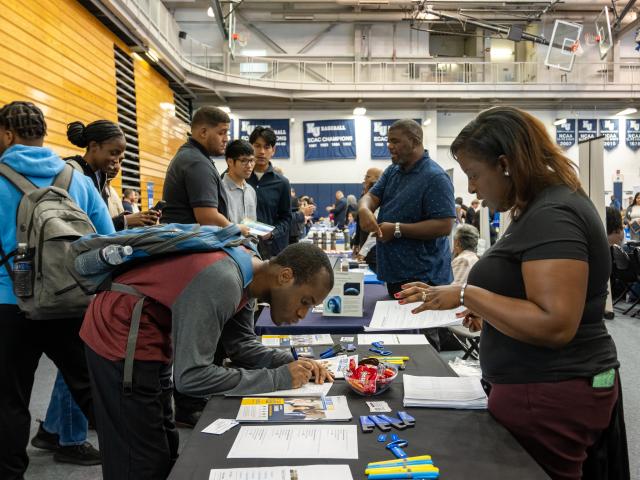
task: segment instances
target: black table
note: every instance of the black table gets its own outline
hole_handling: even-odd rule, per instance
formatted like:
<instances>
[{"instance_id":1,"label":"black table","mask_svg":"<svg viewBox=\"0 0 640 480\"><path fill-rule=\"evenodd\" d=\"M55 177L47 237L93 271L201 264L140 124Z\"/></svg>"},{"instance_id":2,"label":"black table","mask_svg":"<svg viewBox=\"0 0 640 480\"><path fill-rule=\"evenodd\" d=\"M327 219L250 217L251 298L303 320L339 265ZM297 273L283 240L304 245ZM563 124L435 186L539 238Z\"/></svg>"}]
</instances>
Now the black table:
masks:
<instances>
[{"instance_id":1,"label":"black table","mask_svg":"<svg viewBox=\"0 0 640 480\"><path fill-rule=\"evenodd\" d=\"M403 389L400 375L388 391L372 399L387 401L394 412L404 409L416 418L416 427L399 432L393 428L389 433L397 433L410 443L405 450L409 456L430 454L444 479L497 479L538 480L548 478L545 473L508 432L485 411L408 408L402 408ZM354 460L340 459L226 459L227 455L241 427L236 427L219 436L200 433L207 425L219 418L235 418L240 405L240 398L213 397L208 403L201 417L170 475L170 480L207 479L211 468L235 468L286 465L335 464L349 464L354 479L366 478L364 472L367 462L393 459L393 455L384 448L384 443L377 442L378 428L373 433L363 434L359 426L359 416L370 414L364 398L351 391L348 385L342 380L337 380L328 395L346 395L353 418L350 424L358 424L358 442L359 458ZM404 372L409 374L435 376L454 376L454 373L431 346L395 346L390 346L394 355L407 355L411 357ZM358 349L360 355L367 353L366 346Z\"/></svg>"}]
</instances>

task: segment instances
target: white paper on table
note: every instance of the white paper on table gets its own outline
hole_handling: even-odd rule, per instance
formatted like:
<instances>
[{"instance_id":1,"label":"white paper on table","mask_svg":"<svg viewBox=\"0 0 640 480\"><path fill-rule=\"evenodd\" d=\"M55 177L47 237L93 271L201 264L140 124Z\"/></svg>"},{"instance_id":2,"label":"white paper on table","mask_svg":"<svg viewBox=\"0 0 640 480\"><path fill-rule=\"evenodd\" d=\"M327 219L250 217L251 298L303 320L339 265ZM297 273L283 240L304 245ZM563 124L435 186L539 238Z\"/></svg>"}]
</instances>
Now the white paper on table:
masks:
<instances>
[{"instance_id":1,"label":"white paper on table","mask_svg":"<svg viewBox=\"0 0 640 480\"><path fill-rule=\"evenodd\" d=\"M437 311L431 310L414 314L410 311L420 305L420 303L406 304L400 304L396 301L393 300L389 301L377 301L370 325L365 327L365 331L406 330L429 328L443 327L462 324L463 318L456 318L455 313L459 311L463 311L463 306L457 309Z\"/></svg>"},{"instance_id":2,"label":"white paper on table","mask_svg":"<svg viewBox=\"0 0 640 480\"><path fill-rule=\"evenodd\" d=\"M322 397L327 395L333 384L330 382L326 382L323 384L317 384L310 382L297 389L284 390L257 394L238 394L226 395L229 396L256 397L271 397L275 398L286 397Z\"/></svg>"},{"instance_id":3,"label":"white paper on table","mask_svg":"<svg viewBox=\"0 0 640 480\"><path fill-rule=\"evenodd\" d=\"M333 340L330 334L313 334L309 335L262 335L262 345L274 347L284 346L288 347L292 346L296 347L301 346L330 345L333 345Z\"/></svg>"},{"instance_id":4,"label":"white paper on table","mask_svg":"<svg viewBox=\"0 0 640 480\"><path fill-rule=\"evenodd\" d=\"M202 433L214 434L218 435L223 433L234 427L240 424L236 420L232 419L217 419L212 423L204 429L203 428Z\"/></svg>"},{"instance_id":5,"label":"white paper on table","mask_svg":"<svg viewBox=\"0 0 640 480\"><path fill-rule=\"evenodd\" d=\"M442 408L487 408L487 397L479 378L475 377L438 377L403 375L404 397L404 406L420 406Z\"/></svg>"},{"instance_id":6,"label":"white paper on table","mask_svg":"<svg viewBox=\"0 0 640 480\"><path fill-rule=\"evenodd\" d=\"M238 468L230 469L212 469L210 472L209 480L317 480L325 480L330 477L333 480L353 480L350 469L348 465L333 465L326 464L322 465L287 466L273 467Z\"/></svg>"},{"instance_id":7,"label":"white paper on table","mask_svg":"<svg viewBox=\"0 0 640 480\"><path fill-rule=\"evenodd\" d=\"M360 346L372 344L374 342L381 341L386 345L428 345L429 343L425 335L421 334L358 334L357 341Z\"/></svg>"},{"instance_id":8,"label":"white paper on table","mask_svg":"<svg viewBox=\"0 0 640 480\"><path fill-rule=\"evenodd\" d=\"M329 425L305 424L303 425L277 425L255 426L242 426L229 453L227 458L271 458L354 459L358 459L357 425Z\"/></svg>"}]
</instances>

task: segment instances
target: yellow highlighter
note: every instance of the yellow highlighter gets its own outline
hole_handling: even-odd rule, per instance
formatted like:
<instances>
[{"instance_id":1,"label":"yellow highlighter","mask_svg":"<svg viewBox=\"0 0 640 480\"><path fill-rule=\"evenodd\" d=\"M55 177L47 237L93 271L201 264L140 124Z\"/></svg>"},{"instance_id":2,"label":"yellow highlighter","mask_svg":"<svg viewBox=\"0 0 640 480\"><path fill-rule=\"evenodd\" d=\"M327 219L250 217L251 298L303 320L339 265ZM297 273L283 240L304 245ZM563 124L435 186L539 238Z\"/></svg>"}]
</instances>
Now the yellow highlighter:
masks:
<instances>
[{"instance_id":1,"label":"yellow highlighter","mask_svg":"<svg viewBox=\"0 0 640 480\"><path fill-rule=\"evenodd\" d=\"M374 358L384 360L401 360L406 361L410 360L410 356L374 356L368 358Z\"/></svg>"},{"instance_id":2,"label":"yellow highlighter","mask_svg":"<svg viewBox=\"0 0 640 480\"><path fill-rule=\"evenodd\" d=\"M411 466L399 466L384 468L368 468L365 470L365 474L377 474L400 473L406 473L429 472L439 472L439 468L435 467L432 465L415 465Z\"/></svg>"},{"instance_id":3,"label":"yellow highlighter","mask_svg":"<svg viewBox=\"0 0 640 480\"><path fill-rule=\"evenodd\" d=\"M409 457L402 459L397 459L384 461L372 462L369 463L368 466L379 465L392 464L396 464L409 462L421 460L430 460L433 458L429 455L423 455L419 456Z\"/></svg>"}]
</instances>

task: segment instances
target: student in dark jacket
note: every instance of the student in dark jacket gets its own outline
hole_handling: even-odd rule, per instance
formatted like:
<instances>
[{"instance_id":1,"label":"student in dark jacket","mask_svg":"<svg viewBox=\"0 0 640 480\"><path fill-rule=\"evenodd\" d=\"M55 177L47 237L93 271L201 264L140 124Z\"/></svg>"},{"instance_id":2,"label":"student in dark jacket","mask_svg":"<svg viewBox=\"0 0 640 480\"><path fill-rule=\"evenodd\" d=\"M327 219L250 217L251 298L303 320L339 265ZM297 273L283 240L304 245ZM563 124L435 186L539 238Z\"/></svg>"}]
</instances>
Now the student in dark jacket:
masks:
<instances>
[{"instance_id":1,"label":"student in dark jacket","mask_svg":"<svg viewBox=\"0 0 640 480\"><path fill-rule=\"evenodd\" d=\"M289 243L289 234L291 218L291 197L290 184L287 178L275 171L271 163L271 159L275 153L277 136L271 128L257 126L251 134L249 140L254 149L256 162L253 173L247 182L257 191L257 220L274 227L272 232L262 237L259 246L262 257L266 259L276 255L284 249Z\"/></svg>"},{"instance_id":2,"label":"student in dark jacket","mask_svg":"<svg viewBox=\"0 0 640 480\"><path fill-rule=\"evenodd\" d=\"M72 144L86 150L83 156L77 155L64 159L69 163L75 163L80 167L86 176L90 178L107 205L110 192L107 183L107 168L112 164L119 162L124 153L126 146L124 134L117 124L108 120L97 120L85 126L82 122L77 121L70 123L67 127L67 137ZM160 215L152 210L132 214L123 213L111 219L117 231L130 227L137 227L157 224Z\"/></svg>"}]
</instances>

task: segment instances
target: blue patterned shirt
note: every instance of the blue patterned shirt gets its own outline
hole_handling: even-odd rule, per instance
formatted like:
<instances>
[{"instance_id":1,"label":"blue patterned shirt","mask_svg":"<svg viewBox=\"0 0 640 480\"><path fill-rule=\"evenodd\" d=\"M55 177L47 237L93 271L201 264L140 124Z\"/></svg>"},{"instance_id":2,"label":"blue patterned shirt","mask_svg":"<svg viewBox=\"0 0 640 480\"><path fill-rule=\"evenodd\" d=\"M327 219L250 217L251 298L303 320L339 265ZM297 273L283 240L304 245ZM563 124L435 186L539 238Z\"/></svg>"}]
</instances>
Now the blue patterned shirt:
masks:
<instances>
[{"instance_id":1,"label":"blue patterned shirt","mask_svg":"<svg viewBox=\"0 0 640 480\"><path fill-rule=\"evenodd\" d=\"M409 171L404 171L397 165L390 165L369 192L380 200L379 223L387 222L416 223L431 219L455 218L455 209L453 185L449 176L425 151L424 156ZM388 283L396 283L416 279L436 285L448 284L452 282L451 255L448 236L427 240L422 240L405 238L394 239L387 243L377 242L377 259L378 277Z\"/></svg>"}]
</instances>

